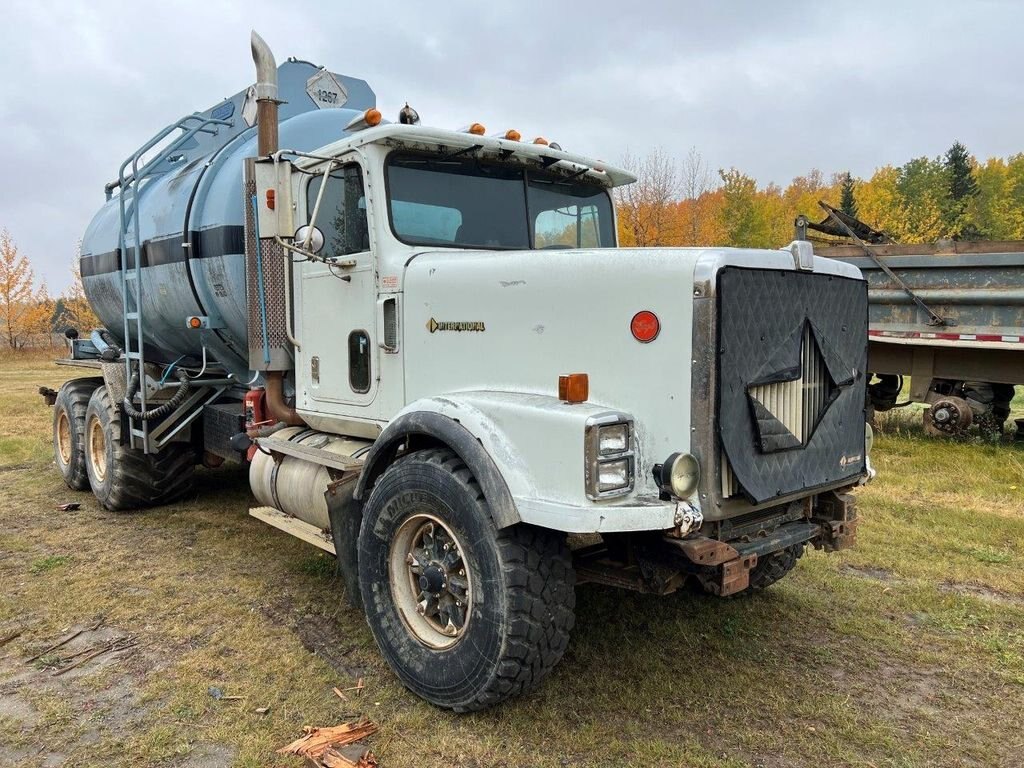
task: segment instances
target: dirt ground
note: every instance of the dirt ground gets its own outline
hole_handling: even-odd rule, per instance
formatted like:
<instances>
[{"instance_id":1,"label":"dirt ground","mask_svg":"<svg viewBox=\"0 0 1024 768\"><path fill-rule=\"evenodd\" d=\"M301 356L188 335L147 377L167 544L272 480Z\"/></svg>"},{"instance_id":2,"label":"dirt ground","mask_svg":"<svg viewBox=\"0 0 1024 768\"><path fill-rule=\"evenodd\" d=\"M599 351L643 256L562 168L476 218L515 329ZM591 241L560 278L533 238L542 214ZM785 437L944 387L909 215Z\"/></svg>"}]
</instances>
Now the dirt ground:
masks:
<instances>
[{"instance_id":1,"label":"dirt ground","mask_svg":"<svg viewBox=\"0 0 1024 768\"><path fill-rule=\"evenodd\" d=\"M858 549L836 555L809 553L787 579L755 599L721 601L687 595L653 598L590 585L579 588L577 625L567 656L542 689L493 711L462 717L439 711L405 691L379 658L363 617L347 607L329 557L247 516L246 475L227 469L200 472L195 495L179 504L130 514L107 513L87 494L66 490L49 458L50 412L34 390L75 374L39 358L0 359L0 718L0 766L300 766L301 760L274 753L309 725L331 725L363 713L381 725L370 743L383 766L810 766L1024 766L1024 452L1020 444L934 441L894 420L875 444L880 479L858 494L863 518ZM341 700L331 690L353 688L362 677L365 687ZM64 502L80 502L78 511L57 511ZM81 629L68 643L48 648Z\"/></svg>"}]
</instances>

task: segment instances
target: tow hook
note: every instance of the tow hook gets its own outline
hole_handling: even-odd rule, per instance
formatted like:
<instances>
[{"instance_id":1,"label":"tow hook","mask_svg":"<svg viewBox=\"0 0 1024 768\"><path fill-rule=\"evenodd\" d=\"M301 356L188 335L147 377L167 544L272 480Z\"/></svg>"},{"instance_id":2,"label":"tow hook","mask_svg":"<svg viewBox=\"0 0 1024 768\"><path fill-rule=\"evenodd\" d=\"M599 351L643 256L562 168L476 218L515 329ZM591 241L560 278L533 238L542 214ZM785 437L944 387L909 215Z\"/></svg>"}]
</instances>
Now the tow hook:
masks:
<instances>
[{"instance_id":1,"label":"tow hook","mask_svg":"<svg viewBox=\"0 0 1024 768\"><path fill-rule=\"evenodd\" d=\"M671 534L678 538L682 538L693 532L699 530L703 523L703 516L701 511L694 505L686 501L677 501L674 519L674 529Z\"/></svg>"}]
</instances>

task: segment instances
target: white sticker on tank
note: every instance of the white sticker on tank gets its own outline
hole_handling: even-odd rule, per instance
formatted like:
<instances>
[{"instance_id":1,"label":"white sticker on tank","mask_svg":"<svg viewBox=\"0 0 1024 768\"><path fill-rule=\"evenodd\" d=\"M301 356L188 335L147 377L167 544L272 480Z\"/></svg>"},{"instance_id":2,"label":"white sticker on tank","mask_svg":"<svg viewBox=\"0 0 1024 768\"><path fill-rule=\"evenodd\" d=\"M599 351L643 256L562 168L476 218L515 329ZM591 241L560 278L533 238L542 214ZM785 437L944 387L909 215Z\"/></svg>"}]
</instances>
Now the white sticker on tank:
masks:
<instances>
[{"instance_id":1,"label":"white sticker on tank","mask_svg":"<svg viewBox=\"0 0 1024 768\"><path fill-rule=\"evenodd\" d=\"M333 74L325 70L322 70L307 80L306 92L320 109L338 108L344 106L348 99L348 95L346 90Z\"/></svg>"}]
</instances>

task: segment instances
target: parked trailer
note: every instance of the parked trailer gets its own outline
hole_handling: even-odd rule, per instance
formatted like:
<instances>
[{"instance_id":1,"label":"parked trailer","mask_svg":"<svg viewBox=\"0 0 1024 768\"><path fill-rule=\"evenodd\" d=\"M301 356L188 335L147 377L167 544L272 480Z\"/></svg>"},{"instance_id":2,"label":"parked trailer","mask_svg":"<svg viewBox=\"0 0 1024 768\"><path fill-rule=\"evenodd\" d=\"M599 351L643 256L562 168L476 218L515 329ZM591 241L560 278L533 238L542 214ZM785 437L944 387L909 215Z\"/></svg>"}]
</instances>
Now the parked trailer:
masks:
<instances>
[{"instance_id":1,"label":"parked trailer","mask_svg":"<svg viewBox=\"0 0 1024 768\"><path fill-rule=\"evenodd\" d=\"M780 249L617 249L612 188L635 180L628 172L509 130L490 136L479 122L460 130L428 128L407 104L394 125L383 120L367 83L294 59L277 68L267 44L252 34L257 84L158 133L123 164L81 246L85 293L105 327L73 340L70 363L96 369L62 386L54 406L55 461L69 487L91 490L107 509L126 510L188 496L195 464L247 463L256 518L336 555L348 598L363 609L380 651L406 686L434 704L462 712L486 707L535 686L563 656L574 620L574 585L589 581L666 595L689 583L721 596L760 590L785 575L809 544L830 551L853 545L857 520L851 489L871 476L864 418L867 352L867 289L856 267L816 256L807 242ZM566 538L589 533L598 543L571 551Z\"/></svg>"},{"instance_id":2,"label":"parked trailer","mask_svg":"<svg viewBox=\"0 0 1024 768\"><path fill-rule=\"evenodd\" d=\"M991 432L1003 431L1016 385L1024 383L1024 241L990 242L943 242L921 245L879 244L816 246L816 254L857 266L869 283L869 369L880 379L868 387L871 406L878 412L896 407L904 376L910 376L909 402L927 402L931 407L923 414L928 429L947 434L962 432L974 423ZM899 279L887 274L882 265L887 266Z\"/></svg>"}]
</instances>

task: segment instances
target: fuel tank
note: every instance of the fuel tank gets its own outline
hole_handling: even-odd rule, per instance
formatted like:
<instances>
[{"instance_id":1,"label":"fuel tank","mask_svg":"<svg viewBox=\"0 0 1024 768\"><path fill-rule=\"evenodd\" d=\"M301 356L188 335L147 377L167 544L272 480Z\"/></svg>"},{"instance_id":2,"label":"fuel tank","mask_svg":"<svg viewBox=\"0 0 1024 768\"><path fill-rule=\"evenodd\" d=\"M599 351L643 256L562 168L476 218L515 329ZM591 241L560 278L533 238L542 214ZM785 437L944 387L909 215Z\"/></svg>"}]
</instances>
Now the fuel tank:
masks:
<instances>
[{"instance_id":1,"label":"fuel tank","mask_svg":"<svg viewBox=\"0 0 1024 768\"><path fill-rule=\"evenodd\" d=\"M251 87L195 116L229 122L199 133L156 163L138 186L122 191L116 181L108 185L108 199L91 221L81 243L80 263L86 297L104 326L119 343L123 343L122 262L133 267L137 251L143 264L141 284L127 283L129 292L140 291L145 354L148 361L170 363L183 357L183 365L199 365L205 347L208 357L239 377L248 375L244 210L242 175L245 158L257 155L255 88ZM290 59L278 68L280 147L308 152L345 136L345 126L358 114L375 105L375 95L365 81L332 73L308 62ZM186 325L188 316L208 317L208 328L193 330ZM139 167L159 156L159 146L140 159ZM138 216L140 248L136 248L134 216ZM126 234L122 234L122 206L125 212ZM133 170L130 162L125 171L126 179Z\"/></svg>"}]
</instances>

